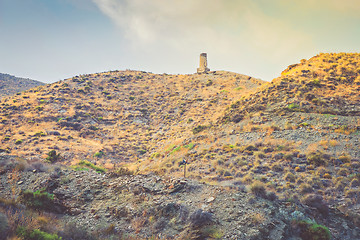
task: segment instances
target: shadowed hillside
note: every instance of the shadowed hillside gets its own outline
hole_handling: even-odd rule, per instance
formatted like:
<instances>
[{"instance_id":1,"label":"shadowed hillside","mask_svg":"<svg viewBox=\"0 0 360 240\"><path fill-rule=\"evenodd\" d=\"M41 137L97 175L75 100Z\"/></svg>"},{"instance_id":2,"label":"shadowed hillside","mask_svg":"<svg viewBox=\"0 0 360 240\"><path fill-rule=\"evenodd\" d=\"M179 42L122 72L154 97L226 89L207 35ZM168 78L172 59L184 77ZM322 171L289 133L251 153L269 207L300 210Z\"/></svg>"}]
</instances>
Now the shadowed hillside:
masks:
<instances>
[{"instance_id":1,"label":"shadowed hillside","mask_svg":"<svg viewBox=\"0 0 360 240\"><path fill-rule=\"evenodd\" d=\"M16 77L8 74L4 74L0 73L0 97L12 95L19 92L23 91L42 85L44 85L44 83L37 81L29 79L21 78Z\"/></svg>"}]
</instances>

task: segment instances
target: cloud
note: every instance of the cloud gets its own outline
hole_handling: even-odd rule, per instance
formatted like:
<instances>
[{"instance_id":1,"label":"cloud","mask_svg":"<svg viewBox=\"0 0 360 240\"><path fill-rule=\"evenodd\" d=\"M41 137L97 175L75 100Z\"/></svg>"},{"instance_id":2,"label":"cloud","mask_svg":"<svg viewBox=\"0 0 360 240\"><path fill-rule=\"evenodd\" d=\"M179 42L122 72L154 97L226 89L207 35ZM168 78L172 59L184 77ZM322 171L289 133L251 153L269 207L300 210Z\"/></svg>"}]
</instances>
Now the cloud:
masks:
<instances>
[{"instance_id":1,"label":"cloud","mask_svg":"<svg viewBox=\"0 0 360 240\"><path fill-rule=\"evenodd\" d=\"M226 1L216 0L151 0L93 0L100 10L111 19L130 42L133 49L145 51L152 49L160 55L165 51L180 55L190 51L193 55L207 50L214 58L222 58L224 63L231 68L236 68L236 64L243 64L251 58L255 61L275 61L289 57L301 49L307 48L311 43L311 37L294 29L289 25L265 14L253 0L230 0Z\"/></svg>"},{"instance_id":2,"label":"cloud","mask_svg":"<svg viewBox=\"0 0 360 240\"><path fill-rule=\"evenodd\" d=\"M304 34L297 32L290 27L280 21L270 18L260 11L258 7L250 0L227 1L213 0L176 0L172 1L164 0L93 0L97 5L101 11L113 20L115 24L123 30L127 37L137 42L150 43L158 41L165 41L175 44L178 42L204 42L205 45L220 46L216 43L240 43L245 39L255 47L266 48L275 50L284 45L283 42L291 42L291 45L301 44L301 41L306 41Z\"/></svg>"},{"instance_id":3,"label":"cloud","mask_svg":"<svg viewBox=\"0 0 360 240\"><path fill-rule=\"evenodd\" d=\"M292 9L296 11L317 11L328 12L329 14L336 13L344 14L347 16L351 16L356 18L360 18L360 13L359 15L360 7L360 0L303 0L299 1L295 0L291 1L287 0L276 0L272 3L281 6L285 6Z\"/></svg>"}]
</instances>

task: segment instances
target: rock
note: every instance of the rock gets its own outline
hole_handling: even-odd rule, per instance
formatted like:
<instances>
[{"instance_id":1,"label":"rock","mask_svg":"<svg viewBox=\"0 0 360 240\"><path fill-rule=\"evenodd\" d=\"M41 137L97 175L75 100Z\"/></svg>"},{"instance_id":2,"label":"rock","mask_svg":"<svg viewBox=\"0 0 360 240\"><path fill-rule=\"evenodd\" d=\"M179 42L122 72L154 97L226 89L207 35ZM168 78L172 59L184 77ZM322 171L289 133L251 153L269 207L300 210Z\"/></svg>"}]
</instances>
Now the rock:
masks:
<instances>
[{"instance_id":1,"label":"rock","mask_svg":"<svg viewBox=\"0 0 360 240\"><path fill-rule=\"evenodd\" d=\"M214 197L209 197L211 198L208 198L206 202L209 203L213 202L215 199Z\"/></svg>"}]
</instances>

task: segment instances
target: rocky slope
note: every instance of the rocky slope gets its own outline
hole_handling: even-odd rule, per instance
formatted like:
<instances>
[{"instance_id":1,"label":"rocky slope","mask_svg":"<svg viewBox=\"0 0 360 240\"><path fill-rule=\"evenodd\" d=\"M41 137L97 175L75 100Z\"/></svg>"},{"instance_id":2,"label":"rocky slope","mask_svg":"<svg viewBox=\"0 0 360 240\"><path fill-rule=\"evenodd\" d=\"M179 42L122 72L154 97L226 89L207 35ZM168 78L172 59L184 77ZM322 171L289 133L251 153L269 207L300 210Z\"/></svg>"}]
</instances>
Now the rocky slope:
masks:
<instances>
[{"instance_id":1,"label":"rocky slope","mask_svg":"<svg viewBox=\"0 0 360 240\"><path fill-rule=\"evenodd\" d=\"M39 86L44 85L44 83L37 81L29 79L21 78L16 77L8 74L4 74L0 73L0 97L9 96L17 93L23 91Z\"/></svg>"},{"instance_id":2,"label":"rocky slope","mask_svg":"<svg viewBox=\"0 0 360 240\"><path fill-rule=\"evenodd\" d=\"M187 233L199 238L215 238L220 235L229 239L245 239L249 235L257 239L265 239L272 231L279 232L279 239L301 238L309 240L307 225L302 220L311 219L328 228L335 239L358 239L357 233L360 222L360 163L359 140L360 126L359 105L360 99L359 90L360 62L359 54L322 54L288 67L281 76L268 83L243 75L222 71L191 75L161 75L136 71L117 71L79 76L52 84L27 91L0 101L0 128L1 150L4 160L0 164L3 181L3 193L7 200L12 193L6 191L11 184L12 172L21 172L21 189L41 190L41 184L28 185L26 178L51 178L52 164L61 164L63 168L53 189L45 186L67 209L67 217L81 225L92 226L96 219L101 220L106 219L115 225L111 228L118 234L128 234L134 238L165 238L167 233L180 237ZM143 216L135 210L125 210L131 214L114 219L110 209L118 200L110 198L121 194L106 184L104 189L91 190L98 185L95 181L108 182L116 181L115 185L128 186L120 189L125 205L131 206L139 194L144 200L139 200L144 205L149 204ZM256 195L255 202L265 203L263 207L255 205L264 215L253 215L264 221L266 227L260 231L258 220L254 226L245 224L246 220L239 215L226 223L227 215L239 211L238 204L255 212L252 193ZM201 208L216 219L197 229L190 228L191 216ZM163 215L152 198L173 206L176 215ZM90 196L88 200L99 206L95 210L74 194L84 191ZM187 201L196 202L196 208L186 203L184 209L190 210L185 221L179 220L179 211ZM155 224L158 216L169 224L157 233ZM177 181L183 176L184 166L178 163L187 159L187 183ZM210 200L217 208L208 208L206 202L211 196L222 201ZM223 204L230 202L224 199L235 199L236 204L226 208ZM208 224L214 228L209 232L203 233ZM103 174L89 173L88 169L95 169ZM135 185L140 188L134 193L129 187ZM279 226L272 228L270 222L278 221ZM149 190L150 181L158 190ZM103 199L97 199L98 194L109 196ZM170 190L179 188L179 192L172 194ZM138 231L133 223L141 226ZM275 209L269 213L268 208Z\"/></svg>"},{"instance_id":3,"label":"rocky slope","mask_svg":"<svg viewBox=\"0 0 360 240\"><path fill-rule=\"evenodd\" d=\"M21 214L28 214L27 220L43 231L58 235L66 239L229 239L329 239L323 226L327 225L334 239L359 239L359 228L343 217L341 212L333 207L329 209L320 197L312 194L308 199L308 206L293 202L278 200L276 196L255 186L247 188L240 183L228 184L224 186L214 186L187 179L181 179L169 177L162 178L153 174L132 176L128 175L120 176L114 173L100 174L93 171L81 171L60 167L50 167L44 172L45 165L35 171L27 171L21 172L15 177L16 172L9 172L0 176L1 180L0 190L2 194L0 201L0 207L7 215L10 225L21 221ZM23 200L24 191L41 191L56 196L52 199L39 199L42 205L31 204L32 199ZM30 214L27 209L35 209L54 213L39 215L34 213ZM18 205L4 200L12 197L17 197L19 202L26 205ZM10 157L1 157L1 161L18 161ZM306 228L303 224L316 227L316 232Z\"/></svg>"}]
</instances>

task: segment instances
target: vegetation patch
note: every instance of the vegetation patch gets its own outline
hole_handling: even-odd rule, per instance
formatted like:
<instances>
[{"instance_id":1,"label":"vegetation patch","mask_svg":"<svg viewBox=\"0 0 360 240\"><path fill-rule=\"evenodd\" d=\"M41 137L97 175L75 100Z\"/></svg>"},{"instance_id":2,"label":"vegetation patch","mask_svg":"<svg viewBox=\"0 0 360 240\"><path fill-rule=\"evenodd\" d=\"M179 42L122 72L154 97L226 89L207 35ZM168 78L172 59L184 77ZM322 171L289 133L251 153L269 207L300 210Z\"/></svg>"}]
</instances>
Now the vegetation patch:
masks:
<instances>
[{"instance_id":1,"label":"vegetation patch","mask_svg":"<svg viewBox=\"0 0 360 240\"><path fill-rule=\"evenodd\" d=\"M20 194L20 201L30 208L40 210L51 210L54 206L54 195L44 191L44 189L40 190L38 190L34 192L33 192L29 190L22 191Z\"/></svg>"},{"instance_id":2,"label":"vegetation patch","mask_svg":"<svg viewBox=\"0 0 360 240\"><path fill-rule=\"evenodd\" d=\"M38 229L34 229L32 230L28 228L21 226L17 228L16 233L19 238L27 240L60 240L63 239L56 234L52 234L42 231Z\"/></svg>"},{"instance_id":3,"label":"vegetation patch","mask_svg":"<svg viewBox=\"0 0 360 240\"><path fill-rule=\"evenodd\" d=\"M331 234L328 228L324 226L308 220L302 220L298 222L297 223L297 224L300 229L300 237L304 240L330 240L331 238Z\"/></svg>"},{"instance_id":4,"label":"vegetation patch","mask_svg":"<svg viewBox=\"0 0 360 240\"><path fill-rule=\"evenodd\" d=\"M61 158L60 154L57 154L56 150L52 150L48 152L50 153L46 154L49 156L46 159L46 161L52 163L56 162L61 159Z\"/></svg>"},{"instance_id":5,"label":"vegetation patch","mask_svg":"<svg viewBox=\"0 0 360 240\"><path fill-rule=\"evenodd\" d=\"M193 134L201 133L200 132L205 130L205 129L209 128L209 126L201 125L198 126L192 129L194 130L192 130Z\"/></svg>"},{"instance_id":6,"label":"vegetation patch","mask_svg":"<svg viewBox=\"0 0 360 240\"><path fill-rule=\"evenodd\" d=\"M90 168L94 170L99 173L105 173L106 171L106 169L101 167L97 166L90 162L85 160L81 160L83 161L80 161L78 165L81 166L85 166Z\"/></svg>"}]
</instances>

